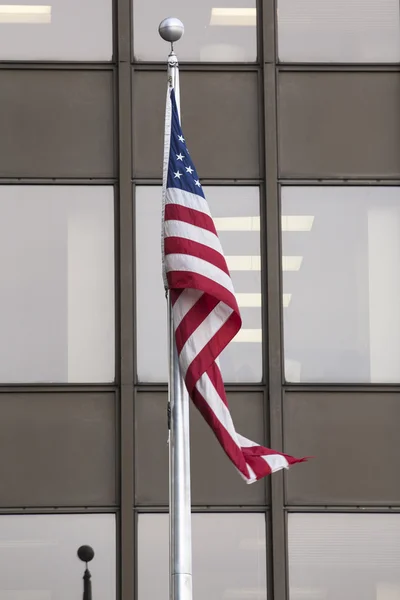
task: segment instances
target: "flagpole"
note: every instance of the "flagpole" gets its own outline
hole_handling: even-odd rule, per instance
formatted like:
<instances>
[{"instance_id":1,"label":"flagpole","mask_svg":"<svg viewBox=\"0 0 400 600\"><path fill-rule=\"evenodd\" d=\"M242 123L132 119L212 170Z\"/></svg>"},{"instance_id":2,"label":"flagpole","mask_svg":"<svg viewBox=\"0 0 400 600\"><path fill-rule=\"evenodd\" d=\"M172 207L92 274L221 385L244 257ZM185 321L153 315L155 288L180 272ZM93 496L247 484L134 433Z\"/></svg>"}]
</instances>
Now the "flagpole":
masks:
<instances>
[{"instance_id":1,"label":"flagpole","mask_svg":"<svg viewBox=\"0 0 400 600\"><path fill-rule=\"evenodd\" d=\"M192 600L192 562L191 517L190 462L189 415L189 400L187 391L180 372L174 332L173 317L171 298L169 292L168 300L169 379L168 392L170 422L169 443L169 517L170 533L169 582L170 600ZM183 33L183 25L177 18L167 18L159 26L160 37L171 44L171 51L168 58L168 94L173 87L180 116L179 72L178 61L173 49L173 43L179 40ZM166 183L166 167L168 163L171 120L169 98L167 98L167 107L165 135L164 180L164 194Z\"/></svg>"}]
</instances>

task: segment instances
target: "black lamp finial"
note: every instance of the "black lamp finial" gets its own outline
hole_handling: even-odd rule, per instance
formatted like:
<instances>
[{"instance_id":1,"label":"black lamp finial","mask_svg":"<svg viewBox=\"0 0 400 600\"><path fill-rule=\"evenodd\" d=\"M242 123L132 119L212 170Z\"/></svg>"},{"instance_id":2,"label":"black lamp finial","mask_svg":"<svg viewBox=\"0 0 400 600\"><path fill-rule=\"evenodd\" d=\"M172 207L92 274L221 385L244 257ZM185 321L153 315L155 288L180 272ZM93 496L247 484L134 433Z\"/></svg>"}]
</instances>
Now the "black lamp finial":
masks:
<instances>
[{"instance_id":1,"label":"black lamp finial","mask_svg":"<svg viewBox=\"0 0 400 600\"><path fill-rule=\"evenodd\" d=\"M81 561L85 562L86 566L83 578L84 582L83 600L92 600L91 574L87 567L87 563L91 561L94 557L95 553L92 547L87 545L84 545L78 548L77 555Z\"/></svg>"}]
</instances>

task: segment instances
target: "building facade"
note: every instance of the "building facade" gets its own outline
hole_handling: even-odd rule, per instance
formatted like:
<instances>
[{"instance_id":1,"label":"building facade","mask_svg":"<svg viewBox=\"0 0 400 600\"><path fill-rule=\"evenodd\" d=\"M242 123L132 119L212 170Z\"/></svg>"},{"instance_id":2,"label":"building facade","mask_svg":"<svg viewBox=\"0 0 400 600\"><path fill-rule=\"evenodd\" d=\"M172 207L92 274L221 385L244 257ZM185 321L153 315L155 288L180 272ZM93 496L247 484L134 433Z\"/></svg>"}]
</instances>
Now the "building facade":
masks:
<instances>
[{"instance_id":1,"label":"building facade","mask_svg":"<svg viewBox=\"0 0 400 600\"><path fill-rule=\"evenodd\" d=\"M243 319L243 329L220 359L236 429L246 437L296 456L314 456L309 462L246 487L195 409L191 413L194 598L213 600L400 600L400 480L398 475L400 403L400 29L399 0L229 0L192 2L177 0L56 0L50 5L0 4L0 282L0 600L67 600L81 595L82 566L75 554L80 544L92 544L96 554L91 566L95 600L168 600L168 493L166 309L161 277L160 248L161 173L168 45L158 37L158 22L171 15L185 22L185 35L175 48L181 65L182 127L212 210L232 275Z\"/></svg>"}]
</instances>

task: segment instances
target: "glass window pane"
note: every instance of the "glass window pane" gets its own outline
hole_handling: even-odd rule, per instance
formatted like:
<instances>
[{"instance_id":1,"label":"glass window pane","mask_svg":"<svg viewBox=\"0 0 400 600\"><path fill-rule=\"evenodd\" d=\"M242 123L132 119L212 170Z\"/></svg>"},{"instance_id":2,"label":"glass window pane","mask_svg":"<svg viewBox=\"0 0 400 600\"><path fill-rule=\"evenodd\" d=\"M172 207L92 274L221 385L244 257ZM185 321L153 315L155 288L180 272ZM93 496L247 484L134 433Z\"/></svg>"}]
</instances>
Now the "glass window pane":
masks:
<instances>
[{"instance_id":1,"label":"glass window pane","mask_svg":"<svg viewBox=\"0 0 400 600\"><path fill-rule=\"evenodd\" d=\"M94 548L95 556L89 567L92 575L93 596L98 600L113 600L116 596L116 562L115 517L111 515L69 515L24 515L0 516L0 600L42 600L82 598L83 584L82 579L85 566L77 557L77 549L82 545L88 544Z\"/></svg>"},{"instance_id":2,"label":"glass window pane","mask_svg":"<svg viewBox=\"0 0 400 600\"><path fill-rule=\"evenodd\" d=\"M398 62L400 58L400 25L399 0L278 0L278 36L279 60L283 62L314 62L373 63Z\"/></svg>"},{"instance_id":3,"label":"glass window pane","mask_svg":"<svg viewBox=\"0 0 400 600\"><path fill-rule=\"evenodd\" d=\"M158 25L165 17L174 16L184 22L185 32L176 47L176 51L180 61L207 62L255 62L257 58L256 6L255 0L220 0L216 2L209 0L195 3L182 0L171 0L167 6L163 0L133 0L134 53L135 59L141 61L166 61L168 53L168 45L158 35Z\"/></svg>"},{"instance_id":4,"label":"glass window pane","mask_svg":"<svg viewBox=\"0 0 400 600\"><path fill-rule=\"evenodd\" d=\"M290 600L310 599L315 600L397 600L400 596L400 514L289 514L288 529L288 540Z\"/></svg>"},{"instance_id":5,"label":"glass window pane","mask_svg":"<svg viewBox=\"0 0 400 600\"><path fill-rule=\"evenodd\" d=\"M112 0L53 0L49 3L14 1L0 5L0 22L1 26L0 47L0 60L21 60L38 61L42 60L73 61L108 61L112 59Z\"/></svg>"},{"instance_id":6,"label":"glass window pane","mask_svg":"<svg viewBox=\"0 0 400 600\"><path fill-rule=\"evenodd\" d=\"M221 355L221 367L225 381L240 382L261 381L262 375L261 325L260 221L259 214L259 190L255 187L228 187L206 186L205 191L227 261L237 296L243 323L242 330ZM136 246L137 342L137 365L139 380L145 382L160 382L168 380L167 356L167 316L161 266L161 187L136 187Z\"/></svg>"},{"instance_id":7,"label":"glass window pane","mask_svg":"<svg viewBox=\"0 0 400 600\"><path fill-rule=\"evenodd\" d=\"M237 600L247 598L258 600L266 600L266 557L265 514L226 514L194 513L192 517L193 563L193 598L212 600ZM169 576L169 567L168 514L140 514L138 524L138 600L168 600ZM155 578L155 564L157 573Z\"/></svg>"},{"instance_id":8,"label":"glass window pane","mask_svg":"<svg viewBox=\"0 0 400 600\"><path fill-rule=\"evenodd\" d=\"M43 382L110 382L114 380L114 272L113 187L53 186L20 186L0 186L0 260L1 282L0 309L0 383Z\"/></svg>"},{"instance_id":9,"label":"glass window pane","mask_svg":"<svg viewBox=\"0 0 400 600\"><path fill-rule=\"evenodd\" d=\"M284 310L284 330L286 379L291 382L400 382L400 189L393 187L283 187L282 192L283 291L287 306Z\"/></svg>"}]
</instances>

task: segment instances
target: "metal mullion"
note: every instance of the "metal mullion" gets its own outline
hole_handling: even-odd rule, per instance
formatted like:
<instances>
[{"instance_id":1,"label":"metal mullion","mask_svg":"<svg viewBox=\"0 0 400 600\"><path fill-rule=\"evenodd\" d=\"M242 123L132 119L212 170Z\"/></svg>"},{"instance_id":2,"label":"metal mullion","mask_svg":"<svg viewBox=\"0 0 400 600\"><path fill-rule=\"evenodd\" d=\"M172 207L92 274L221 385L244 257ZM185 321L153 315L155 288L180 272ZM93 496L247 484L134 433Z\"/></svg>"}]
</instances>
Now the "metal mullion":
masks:
<instances>
[{"instance_id":1,"label":"metal mullion","mask_svg":"<svg viewBox=\"0 0 400 600\"><path fill-rule=\"evenodd\" d=\"M384 186L389 187L396 187L400 186L400 180L398 176L390 178L386 176L384 180L381 176L374 178L362 176L357 176L353 175L351 176L333 178L330 175L327 179L315 178L304 178L300 179L297 177L293 179L286 178L280 178L279 183L281 187L286 186L292 186L301 187L307 186L322 187L331 186L344 187L353 186L378 187Z\"/></svg>"},{"instance_id":2,"label":"metal mullion","mask_svg":"<svg viewBox=\"0 0 400 600\"><path fill-rule=\"evenodd\" d=\"M131 179L132 175L132 114L131 61L131 0L116 0L117 18L118 111L118 165L119 187L118 221L119 233L119 344L120 366L119 377L120 389L119 424L120 458L119 462L120 488L120 509L117 564L119 568L118 578L119 584L119 598L125 600L133 600L135 596L135 526L133 510L134 494L134 379L133 363L134 357L133 310L133 228Z\"/></svg>"},{"instance_id":3,"label":"metal mullion","mask_svg":"<svg viewBox=\"0 0 400 600\"><path fill-rule=\"evenodd\" d=\"M400 514L400 505L380 505L375 503L367 504L363 503L362 505L359 504L338 506L328 505L314 505L300 506L290 505L285 508L285 512L288 514L299 513L310 513L345 514L351 513L354 514Z\"/></svg>"},{"instance_id":4,"label":"metal mullion","mask_svg":"<svg viewBox=\"0 0 400 600\"><path fill-rule=\"evenodd\" d=\"M259 505L242 505L238 506L218 505L192 505L192 513L208 513L213 514L218 513L222 514L227 513L251 513L268 514L271 509L263 504ZM169 509L168 504L161 504L159 505L155 504L151 505L136 506L134 510L136 514L151 514L168 513Z\"/></svg>"},{"instance_id":5,"label":"metal mullion","mask_svg":"<svg viewBox=\"0 0 400 600\"><path fill-rule=\"evenodd\" d=\"M59 394L66 393L79 393L83 394L92 392L97 393L115 393L118 389L116 383L104 384L101 383L97 384L85 383L87 384L53 384L55 383L47 384L22 384L0 384L0 394L17 393L40 393L41 395L49 393L55 393Z\"/></svg>"},{"instance_id":6,"label":"metal mullion","mask_svg":"<svg viewBox=\"0 0 400 600\"><path fill-rule=\"evenodd\" d=\"M334 394L341 393L368 394L375 393L400 393L400 383L396 384L380 384L366 383L344 384L330 383L314 384L309 383L299 384L300 383L292 384L286 383L284 386L285 393L304 393L311 394L330 393Z\"/></svg>"},{"instance_id":7,"label":"metal mullion","mask_svg":"<svg viewBox=\"0 0 400 600\"><path fill-rule=\"evenodd\" d=\"M268 378L270 437L271 447L277 450L283 450L282 380L283 351L282 346L282 324L280 256L280 218L278 184L279 171L278 164L277 76L276 59L276 0L263 0L263 75L265 142L266 209L267 215L266 249L267 275L268 353ZM287 596L287 572L286 539L284 504L284 481L282 471L271 476L271 528L272 550L272 582L270 587L273 591L273 600L284 600Z\"/></svg>"},{"instance_id":8,"label":"metal mullion","mask_svg":"<svg viewBox=\"0 0 400 600\"><path fill-rule=\"evenodd\" d=\"M261 383L231 383L227 382L224 386L227 393L252 393L257 392L259 393L265 391L265 385ZM152 383L140 382L135 385L135 390L140 393L167 393L168 389L168 384L165 382L156 382Z\"/></svg>"},{"instance_id":9,"label":"metal mullion","mask_svg":"<svg viewBox=\"0 0 400 600\"><path fill-rule=\"evenodd\" d=\"M202 178L201 181L203 187L210 186L246 186L259 187L263 180L262 178L240 179L226 178L228 179L212 179ZM162 186L162 178L134 178L133 181L134 185L139 186Z\"/></svg>"},{"instance_id":10,"label":"metal mullion","mask_svg":"<svg viewBox=\"0 0 400 600\"><path fill-rule=\"evenodd\" d=\"M19 176L21 177L0 177L0 186L5 185L16 185L20 186L27 185L31 186L40 185L48 185L55 186L59 185L80 186L115 186L117 179L115 178L78 178L74 177L68 178L64 177L60 178L54 177L46 177L36 178Z\"/></svg>"},{"instance_id":11,"label":"metal mullion","mask_svg":"<svg viewBox=\"0 0 400 600\"><path fill-rule=\"evenodd\" d=\"M198 62L194 63L179 61L179 67L180 71L201 72L256 72L260 70L259 64L255 63L216 63L218 62L202 63ZM153 71L165 72L165 62L134 62L134 69L137 71Z\"/></svg>"},{"instance_id":12,"label":"metal mullion","mask_svg":"<svg viewBox=\"0 0 400 600\"><path fill-rule=\"evenodd\" d=\"M59 507L39 505L40 506L12 507L0 507L0 515L33 515L37 514L44 515L65 514L63 515L78 514L118 514L119 510L117 506L71 506L65 507L61 506Z\"/></svg>"},{"instance_id":13,"label":"metal mullion","mask_svg":"<svg viewBox=\"0 0 400 600\"><path fill-rule=\"evenodd\" d=\"M396 63L391 64L369 63L278 63L277 66L279 72L303 72L344 73L382 73L393 72L395 73L400 71L400 64Z\"/></svg>"},{"instance_id":14,"label":"metal mullion","mask_svg":"<svg viewBox=\"0 0 400 600\"><path fill-rule=\"evenodd\" d=\"M109 62L72 62L50 61L0 61L0 70L30 70L28 71L39 70L70 71L110 71L115 70L115 63L111 61Z\"/></svg>"}]
</instances>

